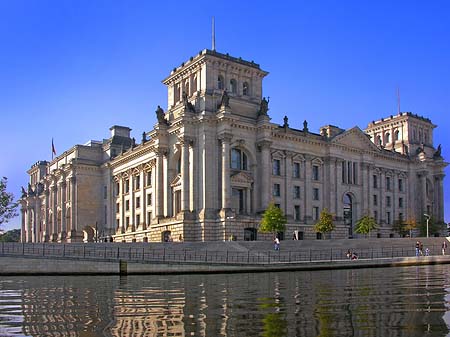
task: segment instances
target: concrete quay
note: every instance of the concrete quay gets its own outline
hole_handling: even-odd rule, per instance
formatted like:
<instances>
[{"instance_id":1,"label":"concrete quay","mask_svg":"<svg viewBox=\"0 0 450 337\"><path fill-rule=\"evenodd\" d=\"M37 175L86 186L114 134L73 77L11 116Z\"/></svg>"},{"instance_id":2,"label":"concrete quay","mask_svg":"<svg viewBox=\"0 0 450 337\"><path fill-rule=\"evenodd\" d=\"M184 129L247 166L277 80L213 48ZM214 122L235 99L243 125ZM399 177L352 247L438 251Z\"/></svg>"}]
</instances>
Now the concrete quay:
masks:
<instances>
[{"instance_id":1,"label":"concrete quay","mask_svg":"<svg viewBox=\"0 0 450 337\"><path fill-rule=\"evenodd\" d=\"M410 239L367 239L304 241L281 241L281 252L274 252L271 242L243 242L170 243L146 244L105 244L101 243L91 244L78 244L84 250L95 249L99 251L136 249L136 251L148 249L167 252L168 260L149 258L146 254L113 257L105 255L83 257L73 256L50 255L44 250L42 255L20 254L13 254L3 247L0 257L0 275L62 275L117 274L161 274L208 273L267 272L359 268L390 267L432 264L450 264L450 255L442 256L441 249L442 242L448 238L414 238ZM414 247L416 240L420 240L430 251L430 256L416 256ZM216 256L222 257L240 254L246 258L239 261L209 258ZM345 255L348 249L357 252L360 257L356 260L348 260ZM186 258L186 252L199 252L203 260ZM61 244L47 244L46 249L61 248ZM35 245L33 251L41 252L40 247ZM446 253L450 254L450 243ZM76 244L68 244L72 249ZM23 246L25 253L29 247ZM175 255L176 259L169 259Z\"/></svg>"}]
</instances>

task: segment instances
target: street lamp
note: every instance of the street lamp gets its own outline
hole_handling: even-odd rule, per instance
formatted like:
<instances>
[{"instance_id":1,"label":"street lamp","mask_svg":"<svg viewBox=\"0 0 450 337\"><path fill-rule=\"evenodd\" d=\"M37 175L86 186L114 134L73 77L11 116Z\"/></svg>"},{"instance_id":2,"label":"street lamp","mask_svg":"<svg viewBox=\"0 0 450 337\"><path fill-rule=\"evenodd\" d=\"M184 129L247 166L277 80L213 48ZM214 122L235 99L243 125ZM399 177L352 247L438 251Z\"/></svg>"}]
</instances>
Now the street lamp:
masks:
<instances>
[{"instance_id":1,"label":"street lamp","mask_svg":"<svg viewBox=\"0 0 450 337\"><path fill-rule=\"evenodd\" d=\"M430 216L428 214L424 213L424 215L426 218L426 236L428 239L429 235L429 224Z\"/></svg>"}]
</instances>

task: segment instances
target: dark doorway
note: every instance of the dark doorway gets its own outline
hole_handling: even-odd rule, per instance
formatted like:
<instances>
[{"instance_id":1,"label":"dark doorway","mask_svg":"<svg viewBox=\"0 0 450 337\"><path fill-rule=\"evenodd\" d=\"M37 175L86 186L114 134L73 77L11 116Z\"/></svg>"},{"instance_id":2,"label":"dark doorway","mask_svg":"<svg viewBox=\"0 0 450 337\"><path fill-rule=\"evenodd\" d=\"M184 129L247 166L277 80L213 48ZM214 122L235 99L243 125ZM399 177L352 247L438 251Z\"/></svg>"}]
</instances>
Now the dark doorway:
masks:
<instances>
[{"instance_id":1,"label":"dark doorway","mask_svg":"<svg viewBox=\"0 0 450 337\"><path fill-rule=\"evenodd\" d=\"M257 232L256 228L245 228L244 231L244 241L256 241L257 239Z\"/></svg>"},{"instance_id":2,"label":"dark doorway","mask_svg":"<svg viewBox=\"0 0 450 337\"><path fill-rule=\"evenodd\" d=\"M352 198L349 194L345 194L343 200L343 207L344 223L345 225L348 229L348 236L349 238L353 238L353 202Z\"/></svg>"}]
</instances>

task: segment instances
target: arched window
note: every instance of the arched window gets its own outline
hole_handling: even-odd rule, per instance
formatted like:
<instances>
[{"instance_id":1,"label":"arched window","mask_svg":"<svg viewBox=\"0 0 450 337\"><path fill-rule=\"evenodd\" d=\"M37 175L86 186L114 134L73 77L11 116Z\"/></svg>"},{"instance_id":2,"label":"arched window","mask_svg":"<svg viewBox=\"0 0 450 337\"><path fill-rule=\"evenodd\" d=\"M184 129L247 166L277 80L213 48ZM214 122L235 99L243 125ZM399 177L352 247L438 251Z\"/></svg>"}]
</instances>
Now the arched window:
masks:
<instances>
[{"instance_id":1,"label":"arched window","mask_svg":"<svg viewBox=\"0 0 450 337\"><path fill-rule=\"evenodd\" d=\"M385 144L387 144L391 142L390 135L389 131L388 133L387 131L385 134Z\"/></svg>"},{"instance_id":2,"label":"arched window","mask_svg":"<svg viewBox=\"0 0 450 337\"><path fill-rule=\"evenodd\" d=\"M197 90L197 75L193 75L192 80L192 93L195 93Z\"/></svg>"},{"instance_id":3,"label":"arched window","mask_svg":"<svg viewBox=\"0 0 450 337\"><path fill-rule=\"evenodd\" d=\"M398 141L400 136L399 133L400 133L399 130L396 130L394 134L395 136L395 141Z\"/></svg>"},{"instance_id":4,"label":"arched window","mask_svg":"<svg viewBox=\"0 0 450 337\"><path fill-rule=\"evenodd\" d=\"M224 88L224 80L222 76L220 75L219 74L217 81L217 87L219 90L223 90Z\"/></svg>"},{"instance_id":5,"label":"arched window","mask_svg":"<svg viewBox=\"0 0 450 337\"><path fill-rule=\"evenodd\" d=\"M376 138L376 145L380 146L381 145L382 145L381 137L379 134Z\"/></svg>"},{"instance_id":6,"label":"arched window","mask_svg":"<svg viewBox=\"0 0 450 337\"><path fill-rule=\"evenodd\" d=\"M244 152L239 149L235 148L232 148L231 153L231 167L232 169L241 170L247 170L247 156Z\"/></svg>"},{"instance_id":7,"label":"arched window","mask_svg":"<svg viewBox=\"0 0 450 337\"><path fill-rule=\"evenodd\" d=\"M191 94L189 88L190 90L189 80L186 80L185 85L185 90L184 90L187 95L190 96Z\"/></svg>"},{"instance_id":8,"label":"arched window","mask_svg":"<svg viewBox=\"0 0 450 337\"><path fill-rule=\"evenodd\" d=\"M248 96L249 94L249 87L247 82L244 82L243 85L243 94L244 96Z\"/></svg>"},{"instance_id":9,"label":"arched window","mask_svg":"<svg viewBox=\"0 0 450 337\"><path fill-rule=\"evenodd\" d=\"M235 94L237 91L237 84L235 79L231 79L230 81L229 90L230 92Z\"/></svg>"}]
</instances>

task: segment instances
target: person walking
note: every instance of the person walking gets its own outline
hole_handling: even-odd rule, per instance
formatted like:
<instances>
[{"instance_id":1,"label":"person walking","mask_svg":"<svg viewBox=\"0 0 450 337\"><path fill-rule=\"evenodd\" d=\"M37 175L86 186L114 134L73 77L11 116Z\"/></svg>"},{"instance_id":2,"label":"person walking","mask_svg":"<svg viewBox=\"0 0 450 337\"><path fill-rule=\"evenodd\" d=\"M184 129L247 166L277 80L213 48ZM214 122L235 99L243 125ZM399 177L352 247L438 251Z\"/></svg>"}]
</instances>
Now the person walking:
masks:
<instances>
[{"instance_id":1,"label":"person walking","mask_svg":"<svg viewBox=\"0 0 450 337\"><path fill-rule=\"evenodd\" d=\"M442 246L442 255L445 255L446 250L447 246L447 241L443 241Z\"/></svg>"},{"instance_id":2,"label":"person walking","mask_svg":"<svg viewBox=\"0 0 450 337\"><path fill-rule=\"evenodd\" d=\"M415 248L415 252L417 257L419 256L420 242L418 241L416 241Z\"/></svg>"},{"instance_id":3,"label":"person walking","mask_svg":"<svg viewBox=\"0 0 450 337\"><path fill-rule=\"evenodd\" d=\"M275 236L274 241L274 248L276 251L280 250L280 241L278 237L279 236Z\"/></svg>"}]
</instances>

